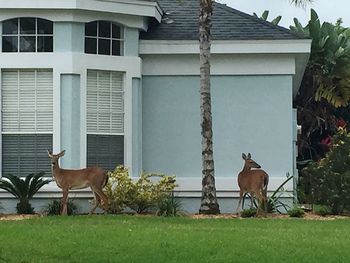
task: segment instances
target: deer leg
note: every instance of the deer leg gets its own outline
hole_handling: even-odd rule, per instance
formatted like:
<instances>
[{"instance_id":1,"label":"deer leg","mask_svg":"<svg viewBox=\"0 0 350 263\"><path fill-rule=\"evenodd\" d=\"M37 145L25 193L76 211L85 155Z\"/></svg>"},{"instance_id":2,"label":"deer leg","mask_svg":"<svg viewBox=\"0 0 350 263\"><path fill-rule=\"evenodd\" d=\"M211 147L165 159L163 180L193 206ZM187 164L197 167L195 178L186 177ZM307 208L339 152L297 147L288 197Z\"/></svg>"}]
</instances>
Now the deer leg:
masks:
<instances>
[{"instance_id":1,"label":"deer leg","mask_svg":"<svg viewBox=\"0 0 350 263\"><path fill-rule=\"evenodd\" d=\"M67 209L68 193L68 189L64 189L63 192L63 196L61 200L61 215L67 215Z\"/></svg>"},{"instance_id":2,"label":"deer leg","mask_svg":"<svg viewBox=\"0 0 350 263\"><path fill-rule=\"evenodd\" d=\"M108 208L108 199L106 195L105 195L101 189L95 187L93 188L91 187L93 191L96 194L94 195L98 195L99 198L98 203L101 203L102 200L102 204L104 212L106 215Z\"/></svg>"},{"instance_id":3,"label":"deer leg","mask_svg":"<svg viewBox=\"0 0 350 263\"><path fill-rule=\"evenodd\" d=\"M95 204L94 206L89 213L89 215L92 215L95 211L95 210L98 206L100 203L100 199L99 195L98 195L94 192L93 191L95 198Z\"/></svg>"},{"instance_id":4,"label":"deer leg","mask_svg":"<svg viewBox=\"0 0 350 263\"><path fill-rule=\"evenodd\" d=\"M252 191L250 194L251 208L252 210L254 207L254 194Z\"/></svg>"},{"instance_id":5,"label":"deer leg","mask_svg":"<svg viewBox=\"0 0 350 263\"><path fill-rule=\"evenodd\" d=\"M236 213L238 213L238 210L241 204L244 192L241 190L240 191L240 195L238 203L236 210Z\"/></svg>"}]
</instances>

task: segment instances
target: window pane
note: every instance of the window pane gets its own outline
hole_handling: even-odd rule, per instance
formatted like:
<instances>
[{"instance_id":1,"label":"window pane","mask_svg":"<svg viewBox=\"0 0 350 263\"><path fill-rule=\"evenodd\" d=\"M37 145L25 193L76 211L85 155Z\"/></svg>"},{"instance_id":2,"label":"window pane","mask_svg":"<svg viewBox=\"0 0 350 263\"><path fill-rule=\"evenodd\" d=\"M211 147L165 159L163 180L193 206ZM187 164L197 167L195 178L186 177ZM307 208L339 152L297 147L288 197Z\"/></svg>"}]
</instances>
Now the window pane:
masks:
<instances>
[{"instance_id":1,"label":"window pane","mask_svg":"<svg viewBox=\"0 0 350 263\"><path fill-rule=\"evenodd\" d=\"M97 34L97 21L93 21L95 22L86 23L85 26L85 36L95 36L96 38Z\"/></svg>"},{"instance_id":2,"label":"window pane","mask_svg":"<svg viewBox=\"0 0 350 263\"><path fill-rule=\"evenodd\" d=\"M18 19L17 18L13 19L7 20L3 22L3 34L18 34Z\"/></svg>"},{"instance_id":3,"label":"window pane","mask_svg":"<svg viewBox=\"0 0 350 263\"><path fill-rule=\"evenodd\" d=\"M35 52L35 36L21 36L20 39L20 52Z\"/></svg>"},{"instance_id":4,"label":"window pane","mask_svg":"<svg viewBox=\"0 0 350 263\"><path fill-rule=\"evenodd\" d=\"M53 52L53 37L51 36L38 36L37 40L37 52Z\"/></svg>"},{"instance_id":5,"label":"window pane","mask_svg":"<svg viewBox=\"0 0 350 263\"><path fill-rule=\"evenodd\" d=\"M121 37L121 28L118 26L114 24L112 24L112 37L115 38L120 39Z\"/></svg>"},{"instance_id":6,"label":"window pane","mask_svg":"<svg viewBox=\"0 0 350 263\"><path fill-rule=\"evenodd\" d=\"M111 36L111 30L110 26L111 28L111 23L106 21L99 21L99 36L101 37L105 37L110 38Z\"/></svg>"},{"instance_id":7,"label":"window pane","mask_svg":"<svg viewBox=\"0 0 350 263\"><path fill-rule=\"evenodd\" d=\"M5 52L18 52L18 37L7 36L3 36L2 39L2 51Z\"/></svg>"},{"instance_id":8,"label":"window pane","mask_svg":"<svg viewBox=\"0 0 350 263\"><path fill-rule=\"evenodd\" d=\"M53 34L53 22L46 20L38 18L37 21L37 33L40 34Z\"/></svg>"},{"instance_id":9,"label":"window pane","mask_svg":"<svg viewBox=\"0 0 350 263\"><path fill-rule=\"evenodd\" d=\"M35 34L35 29L36 27L35 22L35 18L20 18L20 34Z\"/></svg>"},{"instance_id":10,"label":"window pane","mask_svg":"<svg viewBox=\"0 0 350 263\"><path fill-rule=\"evenodd\" d=\"M85 41L85 53L94 54L98 53L97 52L97 39L93 38L87 38L86 36Z\"/></svg>"},{"instance_id":11,"label":"window pane","mask_svg":"<svg viewBox=\"0 0 350 263\"><path fill-rule=\"evenodd\" d=\"M106 55L110 55L110 40L103 39L99 39L98 46L98 54Z\"/></svg>"},{"instance_id":12,"label":"window pane","mask_svg":"<svg viewBox=\"0 0 350 263\"><path fill-rule=\"evenodd\" d=\"M119 56L121 55L121 42L116 40L113 40L112 45L112 55Z\"/></svg>"},{"instance_id":13,"label":"window pane","mask_svg":"<svg viewBox=\"0 0 350 263\"><path fill-rule=\"evenodd\" d=\"M97 135L87 134L87 166L99 166L107 170L114 170L117 165L124 165L124 136L120 135Z\"/></svg>"},{"instance_id":14,"label":"window pane","mask_svg":"<svg viewBox=\"0 0 350 263\"><path fill-rule=\"evenodd\" d=\"M38 135L32 134L2 134L2 174L13 174L17 176L26 176L31 173L37 173L43 171L45 172L45 176L51 176L51 166L49 161L47 157L47 149L52 149L52 134L42 134Z\"/></svg>"}]
</instances>

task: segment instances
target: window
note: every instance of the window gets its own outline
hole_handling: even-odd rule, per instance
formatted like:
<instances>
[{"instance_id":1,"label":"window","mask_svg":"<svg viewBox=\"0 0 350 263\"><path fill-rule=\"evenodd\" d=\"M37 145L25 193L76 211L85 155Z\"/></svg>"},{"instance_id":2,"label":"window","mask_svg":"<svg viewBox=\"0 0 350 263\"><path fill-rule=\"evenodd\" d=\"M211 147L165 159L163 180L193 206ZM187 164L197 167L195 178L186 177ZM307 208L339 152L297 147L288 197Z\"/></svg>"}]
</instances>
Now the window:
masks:
<instances>
[{"instance_id":1,"label":"window","mask_svg":"<svg viewBox=\"0 0 350 263\"><path fill-rule=\"evenodd\" d=\"M116 166L124 163L124 102L123 79L123 74L119 72L108 71L88 70L87 77L87 162L88 166L98 165L108 170L113 170Z\"/></svg>"},{"instance_id":2,"label":"window","mask_svg":"<svg viewBox=\"0 0 350 263\"><path fill-rule=\"evenodd\" d=\"M85 23L85 53L92 54L110 55L117 56L121 56L123 48L122 29L121 27L114 23L106 21L93 21L95 22Z\"/></svg>"},{"instance_id":3,"label":"window","mask_svg":"<svg viewBox=\"0 0 350 263\"><path fill-rule=\"evenodd\" d=\"M53 22L46 20L38 18L16 18L8 20L2 22L2 52L53 52Z\"/></svg>"},{"instance_id":4,"label":"window","mask_svg":"<svg viewBox=\"0 0 350 263\"><path fill-rule=\"evenodd\" d=\"M15 69L7 70L2 70L2 83L1 87L2 97L2 108L1 106L2 115L2 174L12 174L20 176L25 176L31 173L45 171L49 177L51 173L50 163L47 157L47 149L52 149L53 111L53 85L52 70L40 69Z\"/></svg>"}]
</instances>

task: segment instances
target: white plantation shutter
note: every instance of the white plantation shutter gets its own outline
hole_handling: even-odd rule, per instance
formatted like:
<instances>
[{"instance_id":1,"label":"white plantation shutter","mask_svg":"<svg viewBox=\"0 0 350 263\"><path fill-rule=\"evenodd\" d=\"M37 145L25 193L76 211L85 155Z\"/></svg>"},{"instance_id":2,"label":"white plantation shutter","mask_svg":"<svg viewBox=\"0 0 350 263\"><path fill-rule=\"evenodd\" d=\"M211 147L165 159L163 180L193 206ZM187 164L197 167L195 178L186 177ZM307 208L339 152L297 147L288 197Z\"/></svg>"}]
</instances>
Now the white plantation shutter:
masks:
<instances>
[{"instance_id":1,"label":"white plantation shutter","mask_svg":"<svg viewBox=\"0 0 350 263\"><path fill-rule=\"evenodd\" d=\"M43 70L34 69L26 70L11 69L11 70L2 70L2 132L25 132L29 133L44 132L51 133L53 128L53 83L52 70L43 69Z\"/></svg>"},{"instance_id":2,"label":"white plantation shutter","mask_svg":"<svg viewBox=\"0 0 350 263\"><path fill-rule=\"evenodd\" d=\"M123 80L123 74L119 72L107 71L88 70L87 77L87 129L88 133L97 134L122 134L124 131L124 103Z\"/></svg>"}]
</instances>

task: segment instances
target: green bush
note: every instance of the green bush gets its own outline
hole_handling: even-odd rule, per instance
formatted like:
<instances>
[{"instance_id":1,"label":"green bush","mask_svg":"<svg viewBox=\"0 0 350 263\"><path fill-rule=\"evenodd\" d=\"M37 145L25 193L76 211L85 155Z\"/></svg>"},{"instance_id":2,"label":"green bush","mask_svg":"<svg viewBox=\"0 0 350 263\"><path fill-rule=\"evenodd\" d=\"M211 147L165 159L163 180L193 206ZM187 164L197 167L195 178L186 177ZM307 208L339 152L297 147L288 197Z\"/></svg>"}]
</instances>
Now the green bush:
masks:
<instances>
[{"instance_id":1,"label":"green bush","mask_svg":"<svg viewBox=\"0 0 350 263\"><path fill-rule=\"evenodd\" d=\"M291 217L300 218L304 216L305 214L304 210L302 208L298 207L295 207L293 208L288 211L288 215Z\"/></svg>"},{"instance_id":2,"label":"green bush","mask_svg":"<svg viewBox=\"0 0 350 263\"><path fill-rule=\"evenodd\" d=\"M122 166L118 166L113 172L109 172L109 179L104 191L109 200L109 213L118 213L122 211L126 208L129 208L133 210L137 213L149 212L155 210L160 202L164 202L164 200L168 198L169 194L173 191L176 186L175 181L175 176L168 176L163 174L145 173L141 173L140 177L134 182L130 176L127 169Z\"/></svg>"},{"instance_id":3,"label":"green bush","mask_svg":"<svg viewBox=\"0 0 350 263\"><path fill-rule=\"evenodd\" d=\"M158 203L158 208L157 215L169 217L178 216L182 205L180 200L175 198L173 192L168 196L168 197L162 200Z\"/></svg>"},{"instance_id":4,"label":"green bush","mask_svg":"<svg viewBox=\"0 0 350 263\"><path fill-rule=\"evenodd\" d=\"M53 215L60 215L61 209L61 204L60 200L54 200L50 202L44 210L44 213L50 216ZM67 214L69 215L73 215L77 213L77 207L73 202L72 200L68 200L67 205Z\"/></svg>"},{"instance_id":5,"label":"green bush","mask_svg":"<svg viewBox=\"0 0 350 263\"><path fill-rule=\"evenodd\" d=\"M248 218L255 217L257 213L257 209L255 208L248 208L250 209L245 209L241 211L240 216L243 218Z\"/></svg>"},{"instance_id":6,"label":"green bush","mask_svg":"<svg viewBox=\"0 0 350 263\"><path fill-rule=\"evenodd\" d=\"M315 209L315 212L317 215L324 216L331 214L331 212L329 208L325 206L321 206L321 207Z\"/></svg>"},{"instance_id":7,"label":"green bush","mask_svg":"<svg viewBox=\"0 0 350 263\"><path fill-rule=\"evenodd\" d=\"M326 206L330 208L332 214L339 214L350 210L350 153L349 155L350 147L350 134L344 129L340 129L334 137L333 137L331 150L326 155L326 157L317 162L313 162L303 169L303 176L307 177L310 184L311 195L313 203Z\"/></svg>"}]
</instances>

